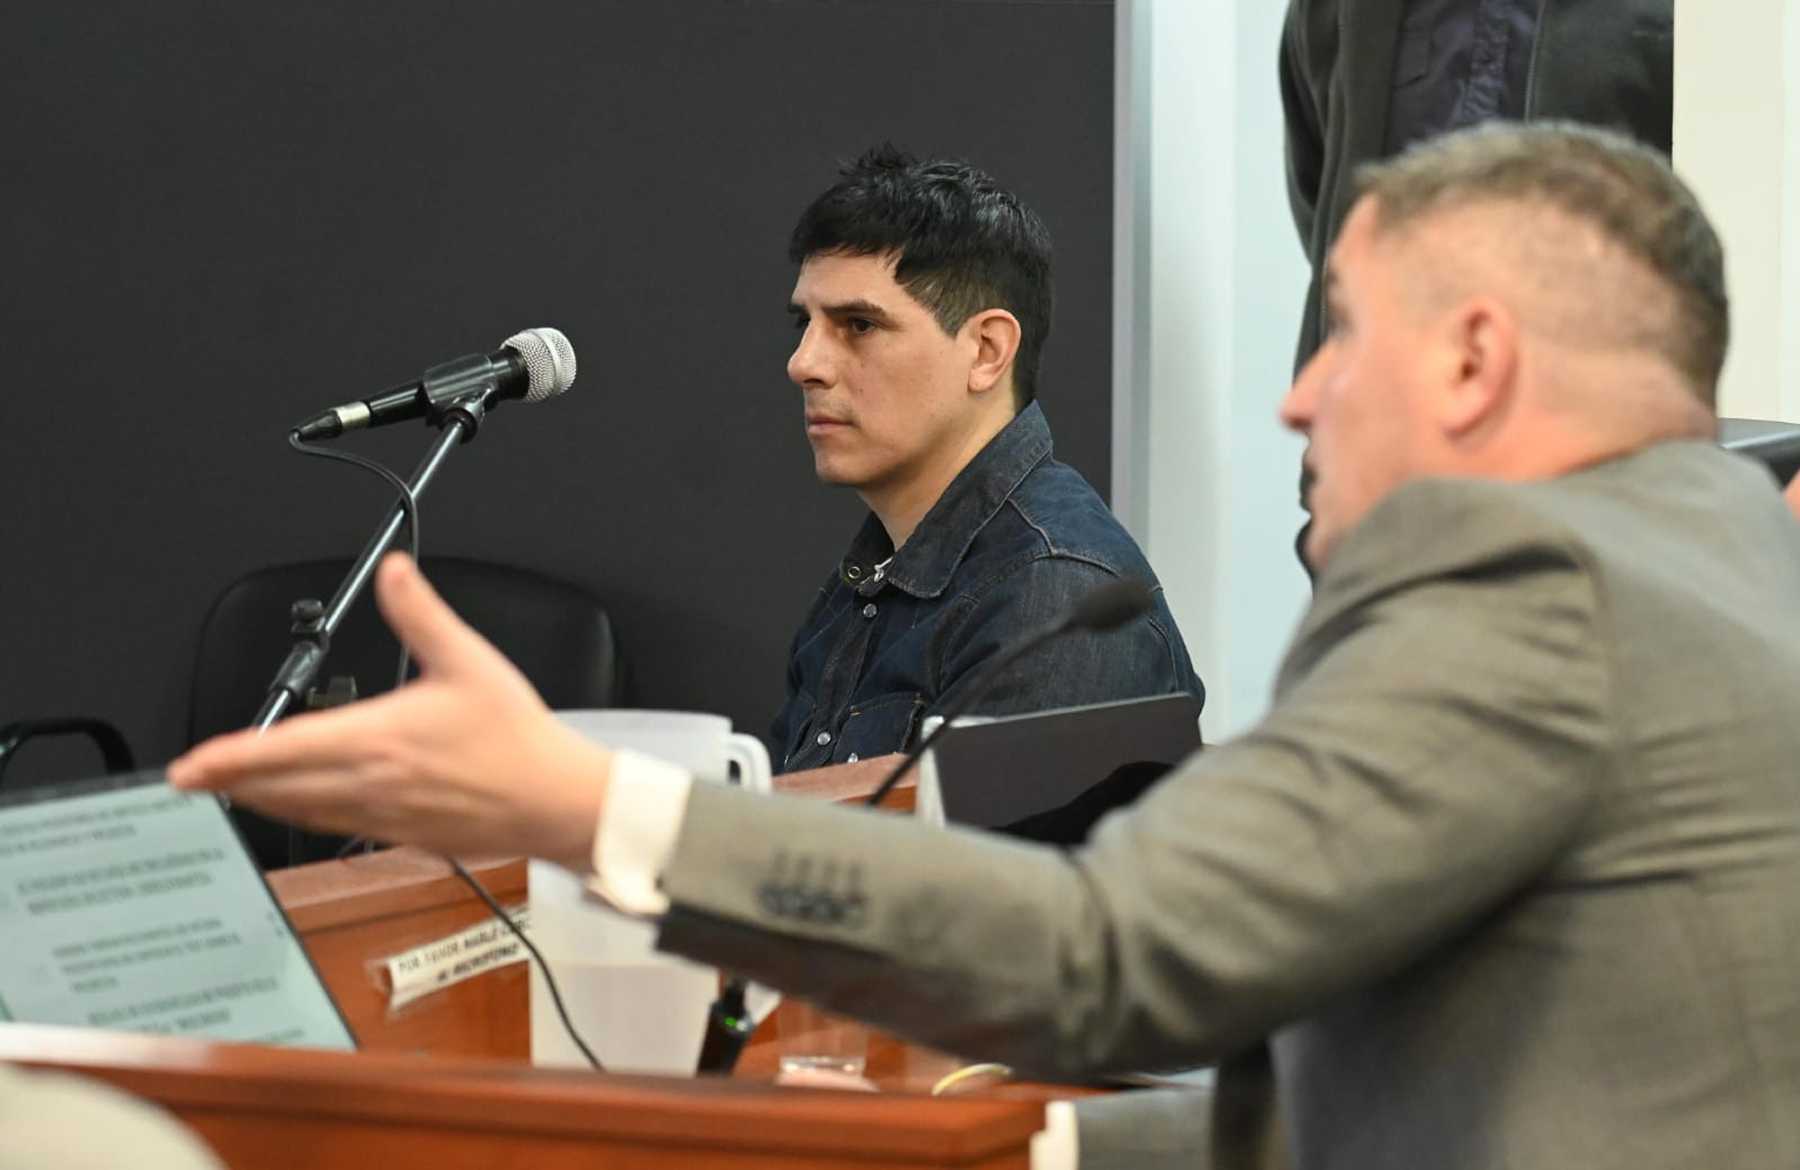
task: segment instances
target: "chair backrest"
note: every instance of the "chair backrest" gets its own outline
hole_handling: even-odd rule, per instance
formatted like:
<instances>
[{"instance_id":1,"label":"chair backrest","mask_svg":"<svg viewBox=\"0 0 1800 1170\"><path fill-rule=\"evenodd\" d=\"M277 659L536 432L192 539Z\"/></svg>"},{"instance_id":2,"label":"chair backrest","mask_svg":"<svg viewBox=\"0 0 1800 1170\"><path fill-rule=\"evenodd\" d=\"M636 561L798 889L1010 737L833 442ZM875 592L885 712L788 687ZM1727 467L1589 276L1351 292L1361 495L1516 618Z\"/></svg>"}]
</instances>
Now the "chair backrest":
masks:
<instances>
[{"instance_id":1,"label":"chair backrest","mask_svg":"<svg viewBox=\"0 0 1800 1170\"><path fill-rule=\"evenodd\" d=\"M584 589L529 570L466 558L426 557L424 572L459 615L511 658L553 708L597 708L624 705L628 678L611 620L600 602ZM349 560L323 560L257 569L230 584L214 602L203 624L192 685L189 726L189 743L250 724L263 702L272 678L291 646L290 608L298 598L329 599L350 567ZM393 689L399 645L381 620L371 596L365 594L351 609L333 640L317 686L322 691L332 679L353 678L359 699ZM238 818L260 863L267 868L332 856L343 841L310 834L297 836L274 822L242 812Z\"/></svg>"},{"instance_id":2,"label":"chair backrest","mask_svg":"<svg viewBox=\"0 0 1800 1170\"><path fill-rule=\"evenodd\" d=\"M61 716L20 720L0 726L0 787L4 786L9 768L26 742L63 737L84 736L99 749L107 774L131 772L135 769L134 756L123 734L107 720L88 716ZM49 777L27 777L21 787L47 782ZM79 774L82 779L93 775L90 767Z\"/></svg>"}]
</instances>

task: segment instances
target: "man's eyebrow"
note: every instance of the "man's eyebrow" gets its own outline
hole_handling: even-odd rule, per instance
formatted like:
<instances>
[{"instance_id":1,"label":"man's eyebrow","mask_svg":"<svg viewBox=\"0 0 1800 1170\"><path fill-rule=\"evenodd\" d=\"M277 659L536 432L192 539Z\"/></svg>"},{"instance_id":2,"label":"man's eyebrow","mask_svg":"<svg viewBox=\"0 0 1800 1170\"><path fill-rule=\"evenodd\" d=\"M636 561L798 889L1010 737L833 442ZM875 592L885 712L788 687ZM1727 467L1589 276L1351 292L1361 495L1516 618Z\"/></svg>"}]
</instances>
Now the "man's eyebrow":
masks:
<instances>
[{"instance_id":1,"label":"man's eyebrow","mask_svg":"<svg viewBox=\"0 0 1800 1170\"><path fill-rule=\"evenodd\" d=\"M834 319L857 317L867 318L880 323L892 323L893 317L887 310L873 302L859 298L846 301L830 303L819 306L819 311ZM807 316L811 312L806 307L791 301L788 306L788 311L795 316Z\"/></svg>"}]
</instances>

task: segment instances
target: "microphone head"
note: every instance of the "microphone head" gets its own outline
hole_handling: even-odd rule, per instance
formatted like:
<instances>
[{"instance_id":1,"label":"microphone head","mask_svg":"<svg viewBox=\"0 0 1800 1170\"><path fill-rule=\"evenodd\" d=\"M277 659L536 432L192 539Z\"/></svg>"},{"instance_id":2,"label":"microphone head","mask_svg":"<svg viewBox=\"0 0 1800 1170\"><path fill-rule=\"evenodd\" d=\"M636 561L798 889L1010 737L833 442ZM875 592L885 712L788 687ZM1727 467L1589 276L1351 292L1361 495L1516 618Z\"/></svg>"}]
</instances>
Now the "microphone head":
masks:
<instances>
[{"instance_id":1,"label":"microphone head","mask_svg":"<svg viewBox=\"0 0 1800 1170\"><path fill-rule=\"evenodd\" d=\"M1099 586L1082 598L1070 612L1065 623L1065 629L1081 629L1103 632L1122 626L1150 610L1155 602L1151 587L1139 580L1125 578Z\"/></svg>"},{"instance_id":2,"label":"microphone head","mask_svg":"<svg viewBox=\"0 0 1800 1170\"><path fill-rule=\"evenodd\" d=\"M502 347L513 350L525 363L529 386L521 401L535 403L559 395L568 389L575 379L577 370L576 358L571 344L561 331L550 327L538 327L519 332L506 340Z\"/></svg>"}]
</instances>

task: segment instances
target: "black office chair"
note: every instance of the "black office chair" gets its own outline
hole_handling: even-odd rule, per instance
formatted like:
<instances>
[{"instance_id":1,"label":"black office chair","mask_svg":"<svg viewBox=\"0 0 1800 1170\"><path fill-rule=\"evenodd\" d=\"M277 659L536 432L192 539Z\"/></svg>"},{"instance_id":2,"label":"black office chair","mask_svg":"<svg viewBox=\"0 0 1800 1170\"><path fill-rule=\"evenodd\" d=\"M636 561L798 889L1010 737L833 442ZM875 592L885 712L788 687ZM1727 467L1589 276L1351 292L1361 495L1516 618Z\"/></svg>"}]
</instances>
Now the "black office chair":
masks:
<instances>
[{"instance_id":1,"label":"black office chair","mask_svg":"<svg viewBox=\"0 0 1800 1170\"><path fill-rule=\"evenodd\" d=\"M466 558L426 557L423 570L449 604L514 662L553 708L599 708L624 705L629 677L611 620L601 603L584 589L528 570ZM252 723L292 642L289 611L297 598L328 600L351 565L347 559L286 564L257 570L233 582L214 602L203 624L191 693L189 739L193 743ZM326 703L341 698L351 679L358 699L393 689L399 645L381 620L370 592L354 604L332 642L317 686ZM261 866L273 868L336 856L344 838L303 832L240 809L233 812Z\"/></svg>"},{"instance_id":2,"label":"black office chair","mask_svg":"<svg viewBox=\"0 0 1800 1170\"><path fill-rule=\"evenodd\" d=\"M106 772L110 774L129 772L135 769L133 754L123 734L107 720L87 716L66 716L20 720L0 726L0 787L4 787L9 769L25 744L29 741L78 736L88 738L99 749ZM50 778L41 776L28 779L24 786L46 783ZM94 774L90 769L79 774L83 777Z\"/></svg>"}]
</instances>

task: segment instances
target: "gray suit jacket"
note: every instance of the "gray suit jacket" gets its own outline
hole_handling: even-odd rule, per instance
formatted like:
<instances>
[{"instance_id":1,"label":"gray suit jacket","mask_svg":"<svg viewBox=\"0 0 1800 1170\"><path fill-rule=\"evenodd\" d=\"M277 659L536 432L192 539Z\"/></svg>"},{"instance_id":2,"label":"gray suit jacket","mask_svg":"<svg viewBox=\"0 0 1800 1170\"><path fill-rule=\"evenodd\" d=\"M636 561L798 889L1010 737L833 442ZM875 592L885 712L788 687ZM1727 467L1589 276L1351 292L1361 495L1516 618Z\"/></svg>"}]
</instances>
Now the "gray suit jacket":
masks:
<instances>
[{"instance_id":1,"label":"gray suit jacket","mask_svg":"<svg viewBox=\"0 0 1800 1170\"><path fill-rule=\"evenodd\" d=\"M1539 485L1427 480L1398 490L1340 543L1284 664L1272 713L1245 737L1199 754L1073 854L846 809L697 786L663 884L672 901L661 943L941 1047L1052 1077L1211 1062L1269 1038L1288 1158L1301 1168L1792 1167L1800 1164L1800 534L1763 470L1703 443L1673 443ZM1220 1167L1259 1159L1254 1129L1221 1117L1210 1140Z\"/></svg>"}]
</instances>

